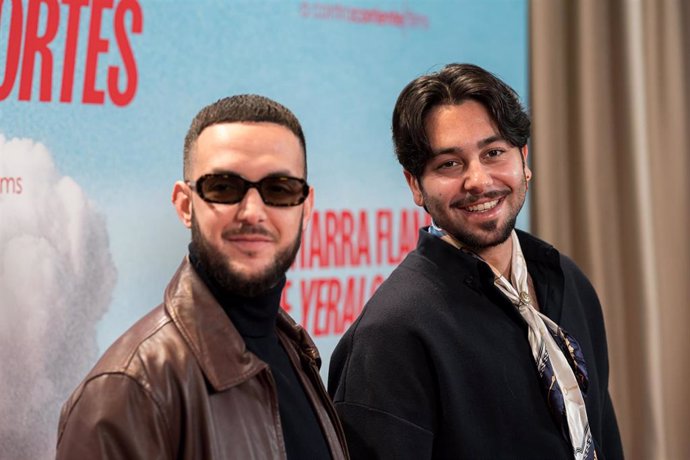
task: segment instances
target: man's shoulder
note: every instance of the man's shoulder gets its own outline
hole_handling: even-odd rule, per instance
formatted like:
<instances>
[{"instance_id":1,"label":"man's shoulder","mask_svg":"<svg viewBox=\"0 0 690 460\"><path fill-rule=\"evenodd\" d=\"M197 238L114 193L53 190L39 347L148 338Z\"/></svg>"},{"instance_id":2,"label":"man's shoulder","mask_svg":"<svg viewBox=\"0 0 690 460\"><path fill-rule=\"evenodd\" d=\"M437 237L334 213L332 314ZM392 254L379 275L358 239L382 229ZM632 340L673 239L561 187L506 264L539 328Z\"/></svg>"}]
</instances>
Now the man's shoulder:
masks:
<instances>
[{"instance_id":1,"label":"man's shoulder","mask_svg":"<svg viewBox=\"0 0 690 460\"><path fill-rule=\"evenodd\" d=\"M370 334L374 336L386 337L404 335L408 334L411 330L424 329L443 320L444 314L450 307L450 290L446 276L442 275L442 267L435 266L433 262L417 252L411 252L401 264L392 271L367 302L349 333L362 337ZM460 292L465 286L461 283L452 289L455 293Z\"/></svg>"},{"instance_id":2,"label":"man's shoulder","mask_svg":"<svg viewBox=\"0 0 690 460\"><path fill-rule=\"evenodd\" d=\"M436 276L436 268L422 255L416 252L412 252L395 268L377 289L367 304L385 305L392 302L399 305L413 303L418 297L427 298L437 292L439 281Z\"/></svg>"},{"instance_id":3,"label":"man's shoulder","mask_svg":"<svg viewBox=\"0 0 690 460\"><path fill-rule=\"evenodd\" d=\"M561 252L551 244L527 232L516 229L524 254L528 260L536 260L547 261L559 267L567 276L574 276L581 279L584 282L589 282L586 276L582 270L572 258Z\"/></svg>"},{"instance_id":4,"label":"man's shoulder","mask_svg":"<svg viewBox=\"0 0 690 460\"><path fill-rule=\"evenodd\" d=\"M154 400L160 400L153 395L153 389L160 386L158 380L166 373L171 357L178 360L189 353L180 353L180 347L184 347L184 341L167 314L163 305L159 305L139 320L118 338L103 354L91 370L74 391L63 407L62 419L67 417L89 388L101 395L118 393L121 397L121 391L133 391L138 388L137 394L147 394ZM112 406L112 398L103 397L101 402L105 406ZM87 405L93 405L93 401L89 401Z\"/></svg>"},{"instance_id":5,"label":"man's shoulder","mask_svg":"<svg viewBox=\"0 0 690 460\"><path fill-rule=\"evenodd\" d=\"M476 261L444 242L439 240L435 237L430 237L425 247L416 249L409 253L403 260L390 274L379 287L368 303L386 303L390 297L404 304L414 303L420 299L433 299L442 297L449 288L462 289L462 285L456 285L455 281L471 275L475 269ZM429 250L432 243L436 246L433 250Z\"/></svg>"},{"instance_id":6,"label":"man's shoulder","mask_svg":"<svg viewBox=\"0 0 690 460\"><path fill-rule=\"evenodd\" d=\"M520 242L523 252L526 255L538 254L542 256L551 256L555 257L559 254L558 250L550 243L524 230L514 228Z\"/></svg>"},{"instance_id":7,"label":"man's shoulder","mask_svg":"<svg viewBox=\"0 0 690 460\"><path fill-rule=\"evenodd\" d=\"M159 305L140 319L119 337L104 353L87 376L85 381L106 374L123 374L136 379L142 378L148 374L153 367L163 365L169 357L184 356L179 351L185 344L184 340L167 313L163 305Z\"/></svg>"}]
</instances>

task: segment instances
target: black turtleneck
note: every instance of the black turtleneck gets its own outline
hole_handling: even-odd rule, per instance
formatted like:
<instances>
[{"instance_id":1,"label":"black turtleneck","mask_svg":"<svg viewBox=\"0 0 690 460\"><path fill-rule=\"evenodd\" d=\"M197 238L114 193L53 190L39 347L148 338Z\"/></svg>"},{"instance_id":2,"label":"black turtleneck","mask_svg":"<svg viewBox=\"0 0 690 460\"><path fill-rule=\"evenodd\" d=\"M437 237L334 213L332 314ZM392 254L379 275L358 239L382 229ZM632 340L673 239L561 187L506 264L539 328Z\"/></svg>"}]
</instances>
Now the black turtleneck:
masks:
<instances>
[{"instance_id":1,"label":"black turtleneck","mask_svg":"<svg viewBox=\"0 0 690 460\"><path fill-rule=\"evenodd\" d=\"M268 364L277 388L280 416L288 459L331 459L330 452L315 414L286 352L278 339L276 332L276 322L280 299L286 280L284 275L276 286L255 297L248 298L222 289L203 267L197 255L193 245L189 245L189 256L191 264L228 315L233 324L243 338L248 349Z\"/></svg>"}]
</instances>

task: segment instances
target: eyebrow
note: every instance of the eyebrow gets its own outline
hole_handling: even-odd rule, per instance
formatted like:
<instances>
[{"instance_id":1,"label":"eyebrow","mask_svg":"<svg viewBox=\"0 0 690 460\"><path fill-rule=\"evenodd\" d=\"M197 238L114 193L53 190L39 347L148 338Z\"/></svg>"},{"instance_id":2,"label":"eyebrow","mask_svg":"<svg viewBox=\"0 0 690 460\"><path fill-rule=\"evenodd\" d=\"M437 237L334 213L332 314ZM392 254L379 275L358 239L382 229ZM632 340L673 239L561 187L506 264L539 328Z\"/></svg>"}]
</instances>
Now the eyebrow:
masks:
<instances>
[{"instance_id":1,"label":"eyebrow","mask_svg":"<svg viewBox=\"0 0 690 460\"><path fill-rule=\"evenodd\" d=\"M495 142L500 141L506 141L501 135L497 134L480 140L476 144L478 148L482 148ZM446 154L458 153L463 151L463 149L456 146L449 147L443 148L432 152L432 156L437 156L441 155Z\"/></svg>"},{"instance_id":2,"label":"eyebrow","mask_svg":"<svg viewBox=\"0 0 690 460\"><path fill-rule=\"evenodd\" d=\"M268 177L292 177L301 178L307 180L300 175L295 175L286 169L280 169L268 173L261 179ZM207 174L222 175L235 175L246 179L245 175L235 171L220 168L218 169L214 168Z\"/></svg>"}]
</instances>

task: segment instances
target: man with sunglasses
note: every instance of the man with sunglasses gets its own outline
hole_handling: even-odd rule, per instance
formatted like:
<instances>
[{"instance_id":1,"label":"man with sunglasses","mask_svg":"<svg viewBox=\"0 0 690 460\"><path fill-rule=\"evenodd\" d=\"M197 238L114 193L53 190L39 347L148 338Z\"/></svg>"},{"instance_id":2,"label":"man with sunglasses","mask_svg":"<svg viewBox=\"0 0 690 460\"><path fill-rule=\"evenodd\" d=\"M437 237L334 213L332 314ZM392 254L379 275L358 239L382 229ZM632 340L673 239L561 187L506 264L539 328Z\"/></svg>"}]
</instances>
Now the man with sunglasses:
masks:
<instances>
[{"instance_id":1,"label":"man with sunglasses","mask_svg":"<svg viewBox=\"0 0 690 460\"><path fill-rule=\"evenodd\" d=\"M63 407L59 423L57 458L198 459L347 459L343 433L319 375L320 357L308 334L278 306L286 280L285 275L299 249L302 231L308 222L313 204L313 190L308 186L305 141L299 121L286 107L258 95L241 95L222 99L202 109L192 122L184 142L184 180L174 184L172 200L181 222L192 231L189 252L165 291L164 302L137 323L110 347Z\"/></svg>"}]
</instances>

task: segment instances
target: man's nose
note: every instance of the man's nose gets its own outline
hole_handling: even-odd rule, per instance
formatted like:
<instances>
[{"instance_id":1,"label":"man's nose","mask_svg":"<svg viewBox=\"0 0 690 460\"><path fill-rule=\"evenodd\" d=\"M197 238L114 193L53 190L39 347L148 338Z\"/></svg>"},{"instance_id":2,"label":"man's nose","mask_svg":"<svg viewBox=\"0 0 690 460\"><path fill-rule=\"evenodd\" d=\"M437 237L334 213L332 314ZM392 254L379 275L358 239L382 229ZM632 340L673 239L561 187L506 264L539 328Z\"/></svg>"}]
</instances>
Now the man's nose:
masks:
<instances>
[{"instance_id":1,"label":"man's nose","mask_svg":"<svg viewBox=\"0 0 690 460\"><path fill-rule=\"evenodd\" d=\"M239 207L237 215L237 219L242 222L252 225L262 222L266 219L266 206L261 197L259 191L255 188L250 188L246 193L242 200L238 204Z\"/></svg>"},{"instance_id":2,"label":"man's nose","mask_svg":"<svg viewBox=\"0 0 690 460\"><path fill-rule=\"evenodd\" d=\"M483 190L492 184L493 180L488 169L479 161L471 161L468 166L463 183L463 188L467 191L473 193L481 193Z\"/></svg>"}]
</instances>

